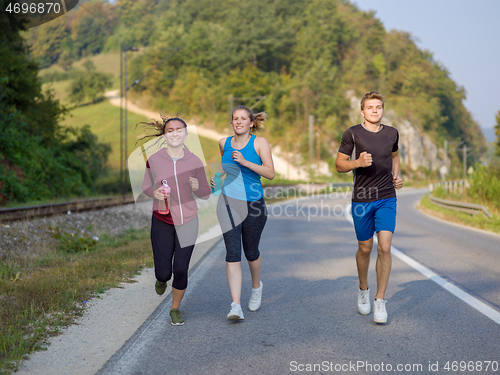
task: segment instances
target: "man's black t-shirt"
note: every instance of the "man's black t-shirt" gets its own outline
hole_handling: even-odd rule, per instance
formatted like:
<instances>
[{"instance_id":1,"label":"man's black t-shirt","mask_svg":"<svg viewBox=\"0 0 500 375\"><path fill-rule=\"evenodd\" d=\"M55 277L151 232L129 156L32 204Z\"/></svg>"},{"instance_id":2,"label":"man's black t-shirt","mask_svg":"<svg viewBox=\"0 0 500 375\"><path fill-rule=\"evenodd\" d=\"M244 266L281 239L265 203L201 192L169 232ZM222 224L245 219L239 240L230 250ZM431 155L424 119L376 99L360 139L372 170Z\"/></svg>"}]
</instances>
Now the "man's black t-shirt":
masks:
<instances>
[{"instance_id":1,"label":"man's black t-shirt","mask_svg":"<svg viewBox=\"0 0 500 375\"><path fill-rule=\"evenodd\" d=\"M354 170L354 185L352 201L365 203L393 197L397 197L393 183L392 168L392 152L398 151L399 132L394 128L383 124L378 132L373 132L365 128L363 124L359 124L348 129L344 132L339 150L339 152L350 156L351 160L355 160L359 158L360 154L365 151L372 155L372 165L364 168L358 168Z\"/></svg>"}]
</instances>

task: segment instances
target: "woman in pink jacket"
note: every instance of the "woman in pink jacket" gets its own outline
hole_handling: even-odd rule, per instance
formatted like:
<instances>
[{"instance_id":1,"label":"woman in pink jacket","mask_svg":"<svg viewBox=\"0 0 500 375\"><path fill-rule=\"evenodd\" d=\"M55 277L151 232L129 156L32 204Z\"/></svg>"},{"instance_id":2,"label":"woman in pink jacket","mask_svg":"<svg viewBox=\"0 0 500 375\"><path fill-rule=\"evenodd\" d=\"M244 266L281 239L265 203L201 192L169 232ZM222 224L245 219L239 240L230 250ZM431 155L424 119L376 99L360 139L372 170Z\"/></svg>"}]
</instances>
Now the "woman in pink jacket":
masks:
<instances>
[{"instance_id":1,"label":"woman in pink jacket","mask_svg":"<svg viewBox=\"0 0 500 375\"><path fill-rule=\"evenodd\" d=\"M162 295L165 291L167 283L173 276L172 290L171 323L175 325L183 325L184 321L179 308L187 286L188 268L191 257L198 233L198 223L196 197L203 199L209 199L210 191L202 161L185 147L184 142L188 135L186 122L179 118L167 118L162 116L163 122L154 121L150 123L142 123L148 128L153 129L156 134L148 135L142 139L160 136L159 141L167 145L148 158L142 188L143 192L148 196L154 199L151 232L151 237L154 259L156 282L155 287L157 294ZM163 188L168 182L168 189Z\"/></svg>"}]
</instances>

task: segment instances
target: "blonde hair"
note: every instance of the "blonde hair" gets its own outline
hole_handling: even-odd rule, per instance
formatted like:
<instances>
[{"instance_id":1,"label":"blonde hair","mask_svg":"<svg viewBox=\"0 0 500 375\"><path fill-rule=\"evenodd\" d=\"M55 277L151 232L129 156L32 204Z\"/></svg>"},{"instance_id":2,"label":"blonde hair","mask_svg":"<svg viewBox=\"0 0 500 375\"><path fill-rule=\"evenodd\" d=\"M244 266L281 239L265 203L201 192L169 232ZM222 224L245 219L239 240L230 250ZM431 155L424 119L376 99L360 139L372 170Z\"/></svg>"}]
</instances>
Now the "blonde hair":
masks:
<instances>
[{"instance_id":1,"label":"blonde hair","mask_svg":"<svg viewBox=\"0 0 500 375\"><path fill-rule=\"evenodd\" d=\"M231 120L233 120L233 116L236 111L241 109L246 111L248 115L250 120L254 123L254 125L250 130L251 133L255 133L258 131L264 131L264 123L268 118L268 116L266 112L262 112L255 114L252 111L252 110L245 106L239 106L235 108L234 108L231 115Z\"/></svg>"},{"instance_id":2,"label":"blonde hair","mask_svg":"<svg viewBox=\"0 0 500 375\"><path fill-rule=\"evenodd\" d=\"M368 100L376 99L382 101L382 108L384 108L385 100L383 95L378 92L372 91L373 92L368 92L364 94L361 100L361 111L362 109L363 111L365 102Z\"/></svg>"}]
</instances>

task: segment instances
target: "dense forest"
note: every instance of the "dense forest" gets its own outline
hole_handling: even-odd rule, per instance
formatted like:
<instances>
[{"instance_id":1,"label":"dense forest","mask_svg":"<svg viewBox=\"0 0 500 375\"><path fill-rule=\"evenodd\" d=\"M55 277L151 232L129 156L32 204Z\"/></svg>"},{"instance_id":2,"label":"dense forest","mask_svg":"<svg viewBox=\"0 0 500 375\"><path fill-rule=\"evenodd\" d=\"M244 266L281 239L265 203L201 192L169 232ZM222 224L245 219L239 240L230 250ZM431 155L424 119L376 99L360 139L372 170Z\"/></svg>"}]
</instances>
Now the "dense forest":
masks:
<instances>
[{"instance_id":1,"label":"dense forest","mask_svg":"<svg viewBox=\"0 0 500 375\"><path fill-rule=\"evenodd\" d=\"M118 0L114 3L92 0L80 2L77 8L67 15L23 33L30 50L30 59L24 58L35 81L35 64L44 67L54 64L67 68L75 61L90 55L117 50L124 45L139 47L144 51L133 60L130 70L130 81L141 78L176 49L181 48L133 87L134 94L148 96L152 108L188 116L195 116L218 127L227 127L228 98L264 98L255 106L255 110L265 110L271 115L266 129L273 142L282 145L286 138L291 142L293 151L307 154L307 118L313 114L322 140L320 152L323 160L332 160L341 132L352 124L351 98L360 98L365 91L379 91L385 94L388 109L398 118L407 120L430 136L439 145L445 140L463 140L471 152L471 161L478 160L485 150L486 143L479 127L464 106L465 90L453 81L445 67L435 61L431 52L419 49L410 34L403 31L387 31L373 13L361 11L348 0L230 0L223 3L215 0ZM62 133L54 130L62 110L50 97L37 92L25 95L38 98L38 106L45 105L53 108L44 115L53 128L48 131L52 135ZM236 99L233 103L252 105L255 101ZM19 166L18 162L7 158L11 164ZM19 56L24 55L19 46Z\"/></svg>"}]
</instances>

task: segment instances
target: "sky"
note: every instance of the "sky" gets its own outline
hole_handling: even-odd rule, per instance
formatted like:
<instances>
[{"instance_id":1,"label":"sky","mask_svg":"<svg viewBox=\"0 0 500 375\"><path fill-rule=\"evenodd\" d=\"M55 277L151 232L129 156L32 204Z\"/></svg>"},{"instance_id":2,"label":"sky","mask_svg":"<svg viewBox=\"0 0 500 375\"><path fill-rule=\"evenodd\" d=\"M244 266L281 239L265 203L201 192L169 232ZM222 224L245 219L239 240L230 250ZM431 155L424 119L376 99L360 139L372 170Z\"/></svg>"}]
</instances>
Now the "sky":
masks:
<instances>
[{"instance_id":1,"label":"sky","mask_svg":"<svg viewBox=\"0 0 500 375\"><path fill-rule=\"evenodd\" d=\"M381 20L387 31L394 29L411 33L419 48L428 50L433 53L435 61L440 62L450 73L450 77L459 85L465 88L466 94L465 106L482 129L488 141L495 141L494 129L496 113L500 110L500 32L498 19L500 15L500 0L418 0L350 0L364 11L372 10L376 12L375 17Z\"/></svg>"}]
</instances>

